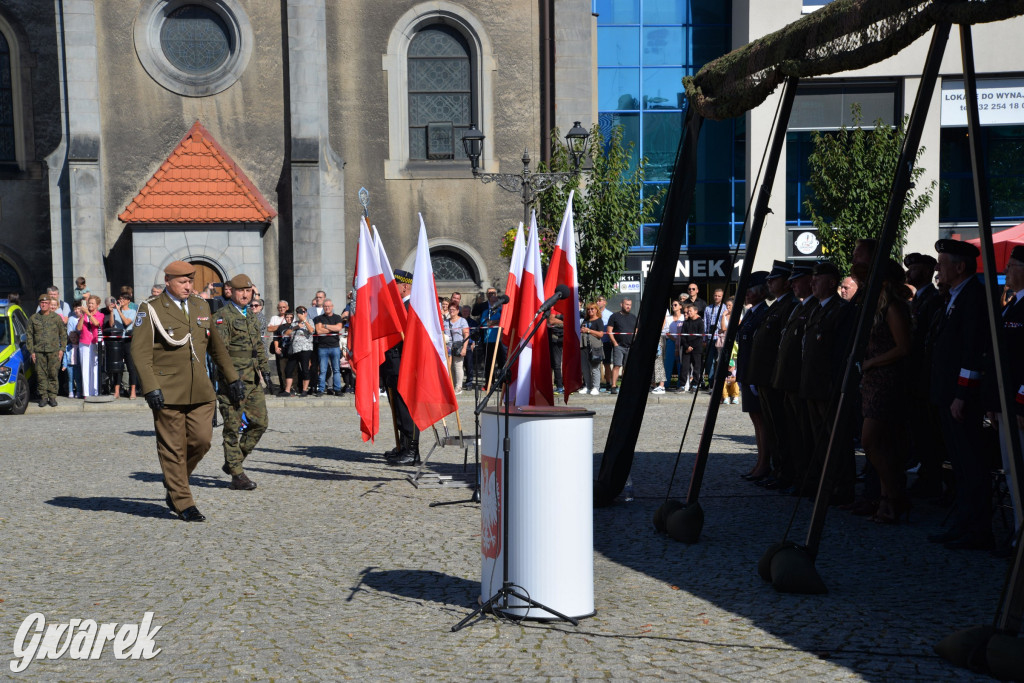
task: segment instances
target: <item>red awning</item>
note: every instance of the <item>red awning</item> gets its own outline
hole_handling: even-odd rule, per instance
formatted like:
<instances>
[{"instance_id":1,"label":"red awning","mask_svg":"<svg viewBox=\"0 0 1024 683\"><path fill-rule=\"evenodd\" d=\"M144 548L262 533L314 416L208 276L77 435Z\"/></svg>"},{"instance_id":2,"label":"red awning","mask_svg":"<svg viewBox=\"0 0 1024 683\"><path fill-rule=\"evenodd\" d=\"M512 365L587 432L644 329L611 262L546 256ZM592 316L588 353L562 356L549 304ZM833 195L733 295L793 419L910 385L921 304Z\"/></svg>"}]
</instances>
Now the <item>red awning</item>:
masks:
<instances>
[{"instance_id":1,"label":"red awning","mask_svg":"<svg viewBox=\"0 0 1024 683\"><path fill-rule=\"evenodd\" d=\"M1024 245L1024 222L1010 228L1004 229L993 234L993 242L996 266L999 273L1004 273L1012 250L1015 246ZM967 241L981 249L981 244L980 238ZM984 272L982 257L978 257L978 272Z\"/></svg>"}]
</instances>

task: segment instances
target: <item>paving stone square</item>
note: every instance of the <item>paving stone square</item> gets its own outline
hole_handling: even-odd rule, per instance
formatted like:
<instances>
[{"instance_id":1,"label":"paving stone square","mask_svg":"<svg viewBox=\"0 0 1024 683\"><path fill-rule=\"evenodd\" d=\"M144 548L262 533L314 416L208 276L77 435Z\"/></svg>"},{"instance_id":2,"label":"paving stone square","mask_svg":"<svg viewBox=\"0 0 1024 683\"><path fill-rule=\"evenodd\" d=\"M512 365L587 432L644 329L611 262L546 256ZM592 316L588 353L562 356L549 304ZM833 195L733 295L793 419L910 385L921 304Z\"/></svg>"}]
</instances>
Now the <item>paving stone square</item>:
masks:
<instances>
[{"instance_id":1,"label":"paving stone square","mask_svg":"<svg viewBox=\"0 0 1024 683\"><path fill-rule=\"evenodd\" d=\"M653 530L651 516L664 499L692 402L691 395L650 396L633 469L635 500L594 511L595 615L579 623L504 622L487 615L455 634L450 628L471 611L480 596L480 509L461 488L416 488L406 479L412 468L390 467L379 454L393 445L386 403L377 444L362 443L351 398L270 398L270 428L245 466L260 488L252 492L228 490L218 427L213 447L193 477L193 491L207 524L185 524L170 515L164 504L151 415L142 400L90 405L64 398L57 409L31 407L26 416L3 417L0 456L0 677L71 681L126 680L420 680L579 679L741 681L762 680L977 680L977 675L952 667L932 653L932 646L955 629L992 621L1008 564L985 553L948 551L925 540L940 527L947 510L917 502L907 525L881 525L835 510L830 513L817 566L830 591L820 596L781 595L759 578L755 565L768 546L781 538L796 509L791 538L802 540L810 513L810 502L774 494L739 479L755 461L750 425L737 406L723 405L700 500L707 516L700 542L688 547ZM147 660L117 660L109 644L97 660L36 660L21 675L10 672L16 633L27 616L39 612L51 625L76 619L135 624L152 611L159 655ZM671 495L684 498L708 399L698 396ZM572 404L594 408L595 473L614 406L612 396L573 399ZM449 446L434 455L431 472L461 472L463 451ZM460 414L465 433L473 432L473 396L463 393Z\"/></svg>"}]
</instances>

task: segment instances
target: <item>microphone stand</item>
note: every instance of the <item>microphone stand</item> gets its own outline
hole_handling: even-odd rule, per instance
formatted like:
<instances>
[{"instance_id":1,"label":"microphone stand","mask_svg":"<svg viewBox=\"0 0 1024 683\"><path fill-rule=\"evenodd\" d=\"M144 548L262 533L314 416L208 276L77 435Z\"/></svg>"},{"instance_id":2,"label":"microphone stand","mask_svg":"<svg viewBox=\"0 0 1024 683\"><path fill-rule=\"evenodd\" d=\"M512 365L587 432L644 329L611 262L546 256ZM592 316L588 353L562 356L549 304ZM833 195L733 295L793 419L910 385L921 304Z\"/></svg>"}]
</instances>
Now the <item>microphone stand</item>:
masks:
<instances>
[{"instance_id":1,"label":"microphone stand","mask_svg":"<svg viewBox=\"0 0 1024 683\"><path fill-rule=\"evenodd\" d=\"M502 586L494 595L450 629L454 632L459 631L478 615L486 611L500 611L510 609L509 598L512 597L526 603L513 608L531 607L543 610L562 620L578 627L579 621L542 604L517 590L518 587L509 580L509 519L510 449L511 443L509 430L510 410L510 402L507 395L504 407L503 471L504 490L499 493L499 505L503 497L502 512ZM541 307L535 315L528 335L521 340L500 371L498 382L492 382L490 389L482 401L476 406L475 413L479 417L500 384L508 389L511 369L545 320L550 306Z\"/></svg>"}]
</instances>

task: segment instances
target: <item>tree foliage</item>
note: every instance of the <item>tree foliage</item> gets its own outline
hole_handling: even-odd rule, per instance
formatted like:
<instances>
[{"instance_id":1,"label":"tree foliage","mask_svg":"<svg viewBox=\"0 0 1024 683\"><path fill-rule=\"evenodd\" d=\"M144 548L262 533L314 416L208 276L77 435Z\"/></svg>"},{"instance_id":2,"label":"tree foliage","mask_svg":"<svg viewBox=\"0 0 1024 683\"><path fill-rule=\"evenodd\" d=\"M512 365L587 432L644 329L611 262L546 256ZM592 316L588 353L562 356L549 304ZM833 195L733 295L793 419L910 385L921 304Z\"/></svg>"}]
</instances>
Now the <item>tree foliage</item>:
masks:
<instances>
[{"instance_id":1,"label":"tree foliage","mask_svg":"<svg viewBox=\"0 0 1024 683\"><path fill-rule=\"evenodd\" d=\"M811 137L815 148L808 158L811 196L803 203L816 228L824 255L834 262L843 274L849 271L850 260L857 238L878 238L881 232L909 116L904 118L896 128L877 120L873 128L865 129L860 126L861 112L859 104L852 107L854 127L823 133L815 131ZM931 203L936 184L934 181L918 194L912 186L907 195L891 256L900 261L908 230ZM918 184L925 170L917 164L925 150L920 147L911 174L913 184Z\"/></svg>"},{"instance_id":2,"label":"tree foliage","mask_svg":"<svg viewBox=\"0 0 1024 683\"><path fill-rule=\"evenodd\" d=\"M535 202L538 218L539 235L543 262L548 263L562 219L570 190L576 190L574 201L574 225L577 237L577 264L581 300L591 300L599 295L612 296L624 268L627 251L637 240L641 226L654 220L654 209L662 194L657 193L642 197L645 159L631 172L630 165L633 144L622 146L623 128L614 127L607 141L596 124L591 131L588 153L589 165L585 159L582 166L591 166L593 171L575 176L572 180L543 192ZM552 145L550 162L538 164L538 172L563 172L572 170L572 161L560 132L556 127L551 134ZM507 258L511 256L515 230L503 236L502 255Z\"/></svg>"}]
</instances>

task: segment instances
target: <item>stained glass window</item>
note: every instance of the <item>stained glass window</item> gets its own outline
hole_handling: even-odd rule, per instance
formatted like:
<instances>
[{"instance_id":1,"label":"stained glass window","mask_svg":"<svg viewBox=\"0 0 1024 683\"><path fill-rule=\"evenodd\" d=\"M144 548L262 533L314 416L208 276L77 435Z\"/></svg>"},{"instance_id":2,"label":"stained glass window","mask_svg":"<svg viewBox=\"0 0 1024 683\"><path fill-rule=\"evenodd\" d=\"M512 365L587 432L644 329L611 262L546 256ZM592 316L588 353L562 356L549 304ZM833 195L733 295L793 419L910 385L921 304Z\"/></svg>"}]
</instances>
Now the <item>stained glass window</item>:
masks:
<instances>
[{"instance_id":1,"label":"stained glass window","mask_svg":"<svg viewBox=\"0 0 1024 683\"><path fill-rule=\"evenodd\" d=\"M231 35L223 20L214 10L198 5L185 5L171 12L166 18L161 28L161 46L165 55L172 65L184 72L199 75L211 73L223 64L228 58L232 50Z\"/></svg>"},{"instance_id":2,"label":"stained glass window","mask_svg":"<svg viewBox=\"0 0 1024 683\"><path fill-rule=\"evenodd\" d=\"M409 139L409 159L418 160L465 159L464 151L459 141L472 120L472 70L469 44L459 32L445 25L431 25L417 32L410 43L408 54Z\"/></svg>"},{"instance_id":3,"label":"stained glass window","mask_svg":"<svg viewBox=\"0 0 1024 683\"><path fill-rule=\"evenodd\" d=\"M447 251L436 251L431 254L431 264L435 279L443 281L476 281L472 267L464 257L453 252Z\"/></svg>"},{"instance_id":4,"label":"stained glass window","mask_svg":"<svg viewBox=\"0 0 1024 683\"><path fill-rule=\"evenodd\" d=\"M14 119L13 88L10 47L6 37L0 32L0 162L9 161L16 161Z\"/></svg>"}]
</instances>

